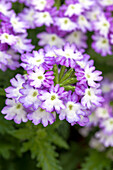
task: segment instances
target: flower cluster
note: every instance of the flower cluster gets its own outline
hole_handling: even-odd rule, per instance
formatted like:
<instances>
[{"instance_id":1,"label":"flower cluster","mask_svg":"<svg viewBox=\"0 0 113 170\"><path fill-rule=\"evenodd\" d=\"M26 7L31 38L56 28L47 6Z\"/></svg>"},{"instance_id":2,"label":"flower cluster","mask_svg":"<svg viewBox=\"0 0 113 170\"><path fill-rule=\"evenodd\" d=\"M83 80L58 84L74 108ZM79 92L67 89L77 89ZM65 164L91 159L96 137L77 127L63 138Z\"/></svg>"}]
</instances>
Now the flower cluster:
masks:
<instances>
[{"instance_id":1,"label":"flower cluster","mask_svg":"<svg viewBox=\"0 0 113 170\"><path fill-rule=\"evenodd\" d=\"M100 1L94 0L66 0L64 4L59 7L59 10L51 6L54 4L53 0L38 0L38 4L36 0L32 0L31 5L29 12L28 9L24 9L22 13L22 18L25 18L28 22L28 16L31 11L32 15L32 22L33 23L29 22L30 26L30 28L39 27L43 25L45 25L47 30L41 33L37 34L37 38L39 39L39 43L37 43L41 46L44 46L48 44L52 46L55 45L59 47L63 46L65 42L75 43L78 49L85 48L83 49L87 48L87 34L88 32L92 32L92 38L93 42L92 43L92 47L96 52L101 54L102 56L106 56L107 54L111 55L113 52L112 53L113 37L113 28L112 30L113 22L112 11L113 5L113 1L111 0L98 0Z\"/></svg>"},{"instance_id":2,"label":"flower cluster","mask_svg":"<svg viewBox=\"0 0 113 170\"><path fill-rule=\"evenodd\" d=\"M2 71L6 71L7 68L9 68L12 70L14 70L20 66L19 61L19 54L17 54L17 52L21 54L25 52L31 52L34 47L35 46L31 45L31 40L29 39L27 39L27 31L28 27L26 23L25 22L21 20L20 16L15 13L13 9L12 11L12 3L6 0L0 0L0 68Z\"/></svg>"},{"instance_id":3,"label":"flower cluster","mask_svg":"<svg viewBox=\"0 0 113 170\"><path fill-rule=\"evenodd\" d=\"M93 127L99 126L99 131L96 132L94 136L91 140L90 142L90 146L97 149L102 150L106 147L113 146L113 102L112 104L113 98L113 82L111 82L107 79L106 79L102 81L101 86L102 91L105 101L102 105L101 107L98 107L94 109L93 114L89 116L89 119L90 121L85 128L86 129L82 129L81 132L81 133L85 134L84 133L88 135L89 131L91 131Z\"/></svg>"},{"instance_id":4,"label":"flower cluster","mask_svg":"<svg viewBox=\"0 0 113 170\"><path fill-rule=\"evenodd\" d=\"M88 46L86 41L87 39L88 32L92 32L92 48L103 56L110 55L112 54L113 36L113 28L112 30L113 22L112 12L113 4L113 0L99 0L97 3L97 0L70 0L72 1L66 0L65 4L61 5L58 10L55 6L56 5L54 0L21 0L17 1L20 3L24 3L24 6L21 12L17 14L15 12L12 8L12 4L18 0L0 0L0 67L4 72L8 68L14 70L20 66L18 61L20 56L16 54L18 53L22 54L25 52L31 52L34 47L31 43L31 39L27 39L27 29L34 29L38 27L45 26L46 31L37 34L37 37L39 40L38 44L41 46L47 45L61 47L67 42L76 44L77 49L86 49Z\"/></svg>"},{"instance_id":5,"label":"flower cluster","mask_svg":"<svg viewBox=\"0 0 113 170\"><path fill-rule=\"evenodd\" d=\"M17 123L25 122L30 119L35 125L42 123L44 127L54 122L58 114L60 120L66 119L72 125L77 124L83 126L89 122L88 116L91 114L91 109L95 106L101 106L101 104L104 100L101 94L101 90L99 89L100 83L99 83L102 79L101 72L96 70L93 64L93 60L90 60L90 56L82 52L77 50L75 45L67 43L63 48L54 47L46 46L45 48L38 51L33 51L33 53L26 53L21 56L22 63L21 65L27 73L26 75L17 74L16 77L11 79L11 86L5 89L7 98L6 101L6 106L2 109L2 114L5 114L5 118L9 120L13 119Z\"/></svg>"}]
</instances>

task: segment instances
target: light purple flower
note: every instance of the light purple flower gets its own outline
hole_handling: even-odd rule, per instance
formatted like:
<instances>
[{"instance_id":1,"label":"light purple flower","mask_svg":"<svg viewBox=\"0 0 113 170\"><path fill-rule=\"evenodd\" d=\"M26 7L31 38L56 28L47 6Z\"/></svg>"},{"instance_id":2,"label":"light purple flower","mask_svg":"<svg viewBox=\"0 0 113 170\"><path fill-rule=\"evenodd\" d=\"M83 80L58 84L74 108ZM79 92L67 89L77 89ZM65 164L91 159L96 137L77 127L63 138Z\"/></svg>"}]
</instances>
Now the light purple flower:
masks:
<instances>
[{"instance_id":1,"label":"light purple flower","mask_svg":"<svg viewBox=\"0 0 113 170\"><path fill-rule=\"evenodd\" d=\"M28 7L30 8L24 8L22 12L20 14L19 12L19 17L20 17L23 22L24 20L24 22L26 26L25 29L27 26L27 29L31 29L29 28L34 29L36 27L34 21L34 17L35 11L33 7Z\"/></svg>"},{"instance_id":2,"label":"light purple flower","mask_svg":"<svg viewBox=\"0 0 113 170\"><path fill-rule=\"evenodd\" d=\"M106 56L107 54L111 55L112 53L111 46L109 42L109 39L104 37L97 34L98 35L93 35L92 38L94 41L92 44L92 47L96 52L101 54L102 56Z\"/></svg>"},{"instance_id":3,"label":"light purple flower","mask_svg":"<svg viewBox=\"0 0 113 170\"><path fill-rule=\"evenodd\" d=\"M57 55L57 56L56 60L58 64L63 65L65 65L66 67L70 67L69 66L73 68L75 68L76 64L76 61L82 60L83 58L83 56L81 52L77 50L74 44L70 45L69 43L66 43L63 50L62 49L58 49L54 50L56 55Z\"/></svg>"},{"instance_id":4,"label":"light purple flower","mask_svg":"<svg viewBox=\"0 0 113 170\"><path fill-rule=\"evenodd\" d=\"M55 112L51 113L48 112L40 108L38 108L38 109L28 114L27 116L30 121L31 119L33 124L34 122L34 125L39 125L37 124L42 123L45 128L48 124L53 124L56 118L56 113Z\"/></svg>"},{"instance_id":5,"label":"light purple flower","mask_svg":"<svg viewBox=\"0 0 113 170\"><path fill-rule=\"evenodd\" d=\"M99 32L99 34L105 37L107 37L109 32L110 27L110 23L109 22L105 17L106 16L101 15L99 16L97 21L94 21L94 25L93 23L94 27L94 30L98 32Z\"/></svg>"},{"instance_id":6,"label":"light purple flower","mask_svg":"<svg viewBox=\"0 0 113 170\"><path fill-rule=\"evenodd\" d=\"M87 42L86 44L87 36L81 31L73 31L72 33L68 34L67 35L65 38L66 41L70 43L70 44L75 43L76 47L79 49L83 48L87 48Z\"/></svg>"},{"instance_id":7,"label":"light purple flower","mask_svg":"<svg viewBox=\"0 0 113 170\"><path fill-rule=\"evenodd\" d=\"M85 115L85 112L83 111L83 107L79 102L78 97L75 92L73 94L70 90L68 93L68 98L67 96L65 104L66 108L64 110L64 107L61 111L60 109L59 115L59 119L61 120L66 119L68 122L73 124L74 122L74 124L80 121L81 117L80 119L80 115Z\"/></svg>"},{"instance_id":8,"label":"light purple flower","mask_svg":"<svg viewBox=\"0 0 113 170\"><path fill-rule=\"evenodd\" d=\"M6 16L8 16L9 17L11 13L10 8L11 10L12 4L9 2L7 2L3 0L1 0L0 3L0 12Z\"/></svg>"},{"instance_id":9,"label":"light purple flower","mask_svg":"<svg viewBox=\"0 0 113 170\"><path fill-rule=\"evenodd\" d=\"M36 66L35 66L33 71L28 71L28 80L30 81L30 85L36 88L40 88L42 85L46 87L50 87L53 83L54 84L53 80L54 79L53 72L54 71L47 71L45 74L45 69L42 67L37 68Z\"/></svg>"},{"instance_id":10,"label":"light purple flower","mask_svg":"<svg viewBox=\"0 0 113 170\"><path fill-rule=\"evenodd\" d=\"M85 92L84 95L81 100L81 104L85 107L89 108L89 109L93 106L91 105L101 106L101 104L104 100L104 99L101 95L101 90L96 88L88 88L84 90L86 91Z\"/></svg>"},{"instance_id":11,"label":"light purple flower","mask_svg":"<svg viewBox=\"0 0 113 170\"><path fill-rule=\"evenodd\" d=\"M33 5L36 10L42 11L46 9L48 9L52 7L54 3L54 0L37 0L39 1L35 0L32 0L31 4Z\"/></svg>"},{"instance_id":12,"label":"light purple flower","mask_svg":"<svg viewBox=\"0 0 113 170\"><path fill-rule=\"evenodd\" d=\"M14 12L10 17L10 22L12 26L15 33L26 33L27 24L26 26L25 22L23 22L19 17L18 18Z\"/></svg>"},{"instance_id":13,"label":"light purple flower","mask_svg":"<svg viewBox=\"0 0 113 170\"><path fill-rule=\"evenodd\" d=\"M77 4L69 4L64 15L67 16L72 17L70 16L77 15L77 16L80 15L83 11L83 9L80 3L75 3Z\"/></svg>"},{"instance_id":14,"label":"light purple flower","mask_svg":"<svg viewBox=\"0 0 113 170\"><path fill-rule=\"evenodd\" d=\"M62 98L65 98L67 94L66 90L65 92L63 87L59 87L58 83L54 88L53 84L50 89L47 91L41 90L43 91L39 91L40 94L39 98L42 102L41 107L42 109L46 109L47 112L60 111L61 109L65 109L65 106L63 102Z\"/></svg>"},{"instance_id":15,"label":"light purple flower","mask_svg":"<svg viewBox=\"0 0 113 170\"><path fill-rule=\"evenodd\" d=\"M71 19L67 17L56 17L54 18L55 22L55 25L59 27L59 30L68 31L69 32L77 29L77 24L75 22L71 21Z\"/></svg>"},{"instance_id":16,"label":"light purple flower","mask_svg":"<svg viewBox=\"0 0 113 170\"><path fill-rule=\"evenodd\" d=\"M0 69L4 71L6 71L8 63L8 60L12 59L11 58L10 54L9 56L5 51L0 51Z\"/></svg>"},{"instance_id":17,"label":"light purple flower","mask_svg":"<svg viewBox=\"0 0 113 170\"><path fill-rule=\"evenodd\" d=\"M100 143L102 143L105 147L109 147L109 146L113 147L113 134L108 134L110 135L103 133L105 132L101 130L97 132L96 133L95 135L98 140L99 138Z\"/></svg>"},{"instance_id":18,"label":"light purple flower","mask_svg":"<svg viewBox=\"0 0 113 170\"><path fill-rule=\"evenodd\" d=\"M27 33L23 34L16 36L16 44L15 44L11 47L16 51L14 52L18 52L22 54L25 52L31 52L34 48L34 47L31 43L31 39L27 39L26 36L27 38Z\"/></svg>"},{"instance_id":19,"label":"light purple flower","mask_svg":"<svg viewBox=\"0 0 113 170\"><path fill-rule=\"evenodd\" d=\"M8 45L12 45L16 44L17 40L16 41L16 36L12 35L14 34L3 33L0 35L0 39L1 43L7 43Z\"/></svg>"},{"instance_id":20,"label":"light purple flower","mask_svg":"<svg viewBox=\"0 0 113 170\"><path fill-rule=\"evenodd\" d=\"M25 80L24 76L23 76L19 74L17 74L14 79L13 77L10 81L12 86L10 86L7 88L5 90L7 94L5 95L9 98L15 98L16 101L18 101L18 100L21 95L22 94L18 91L22 88L23 88L22 84L23 85L24 82L25 84Z\"/></svg>"},{"instance_id":21,"label":"light purple flower","mask_svg":"<svg viewBox=\"0 0 113 170\"><path fill-rule=\"evenodd\" d=\"M76 73L74 74L77 76L77 80L80 81L80 84L84 84L86 81L90 87L97 87L98 83L97 85L97 82L102 80L103 77L99 75L103 74L101 73L103 72L95 70L95 67L94 66L90 66L87 64L84 69L85 70L81 69L77 68L79 69L75 69Z\"/></svg>"},{"instance_id":22,"label":"light purple flower","mask_svg":"<svg viewBox=\"0 0 113 170\"><path fill-rule=\"evenodd\" d=\"M26 70L32 70L35 66L37 67L42 66L46 69L49 69L53 67L54 63L54 56L50 56L50 57L48 56L46 57L43 49L38 50L40 51L33 51L33 54L27 53L22 55L21 58L22 61L21 66Z\"/></svg>"},{"instance_id":23,"label":"light purple flower","mask_svg":"<svg viewBox=\"0 0 113 170\"><path fill-rule=\"evenodd\" d=\"M23 83L23 88L18 91L23 95L19 98L19 102L22 103L25 108L27 108L34 107L32 108L36 110L39 106L41 103L39 99L36 97L39 95L38 91L39 90L32 87L27 83L25 83L24 85Z\"/></svg>"},{"instance_id":24,"label":"light purple flower","mask_svg":"<svg viewBox=\"0 0 113 170\"><path fill-rule=\"evenodd\" d=\"M14 121L15 123L20 124L22 122L27 122L28 118L27 120L27 113L21 103L19 103L15 102L15 99L6 99L6 105L8 105L4 107L1 112L3 113L1 114L6 114L5 119L10 120L14 119Z\"/></svg>"},{"instance_id":25,"label":"light purple flower","mask_svg":"<svg viewBox=\"0 0 113 170\"><path fill-rule=\"evenodd\" d=\"M65 43L64 44L65 40L64 42L63 38L61 38L57 35L55 33L51 33L51 34L46 32L42 32L42 33L37 34L37 38L39 38L40 39L38 43L40 46L44 46L49 44L52 48L52 46L62 47Z\"/></svg>"},{"instance_id":26,"label":"light purple flower","mask_svg":"<svg viewBox=\"0 0 113 170\"><path fill-rule=\"evenodd\" d=\"M51 15L48 11L41 12L37 12L36 10L34 17L35 19L35 23L37 27L39 27L43 25L50 26L52 23L53 25L53 19Z\"/></svg>"}]
</instances>

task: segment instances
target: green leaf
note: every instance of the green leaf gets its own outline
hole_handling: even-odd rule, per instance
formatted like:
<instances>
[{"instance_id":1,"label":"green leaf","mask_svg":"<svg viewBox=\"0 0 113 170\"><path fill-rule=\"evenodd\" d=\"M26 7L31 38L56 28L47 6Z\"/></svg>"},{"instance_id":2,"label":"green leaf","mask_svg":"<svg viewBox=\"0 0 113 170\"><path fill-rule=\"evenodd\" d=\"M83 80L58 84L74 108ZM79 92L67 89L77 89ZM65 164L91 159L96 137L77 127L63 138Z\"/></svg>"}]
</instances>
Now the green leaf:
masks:
<instances>
[{"instance_id":1,"label":"green leaf","mask_svg":"<svg viewBox=\"0 0 113 170\"><path fill-rule=\"evenodd\" d=\"M59 80L58 72L58 68L56 64L53 66L54 76L55 76L54 81L55 84L58 84Z\"/></svg>"},{"instance_id":2,"label":"green leaf","mask_svg":"<svg viewBox=\"0 0 113 170\"><path fill-rule=\"evenodd\" d=\"M49 136L49 140L55 144L56 145L62 148L66 149L70 148L69 147L66 141L59 135L57 134L59 133L50 133Z\"/></svg>"},{"instance_id":3,"label":"green leaf","mask_svg":"<svg viewBox=\"0 0 113 170\"><path fill-rule=\"evenodd\" d=\"M90 150L89 156L87 157L85 162L82 164L82 169L80 170L109 170L113 169L111 167L111 160L107 158L106 153L104 152L99 152L95 150Z\"/></svg>"},{"instance_id":4,"label":"green leaf","mask_svg":"<svg viewBox=\"0 0 113 170\"><path fill-rule=\"evenodd\" d=\"M10 134L15 137L22 140L29 139L34 135L34 133L31 129L31 132L30 129L26 128L20 128L22 129L14 130L10 131Z\"/></svg>"},{"instance_id":5,"label":"green leaf","mask_svg":"<svg viewBox=\"0 0 113 170\"><path fill-rule=\"evenodd\" d=\"M64 75L66 67L67 66L61 66L59 77L59 80L61 80L63 75Z\"/></svg>"},{"instance_id":6,"label":"green leaf","mask_svg":"<svg viewBox=\"0 0 113 170\"><path fill-rule=\"evenodd\" d=\"M0 155L4 156L3 157L3 158L8 159L10 158L10 151L13 150L14 150L14 146L11 144L6 143L8 142L3 143L5 142L0 142Z\"/></svg>"},{"instance_id":7,"label":"green leaf","mask_svg":"<svg viewBox=\"0 0 113 170\"><path fill-rule=\"evenodd\" d=\"M37 166L42 168L42 170L60 170L62 169L59 164L59 161L57 159L58 155L55 150L55 146L53 146L49 141L48 143L47 137L46 137L42 139L41 139L37 136L33 138L27 142L26 141L23 145L22 152L24 152L28 150L32 151L31 152L31 155L33 159L36 158L37 162L38 160Z\"/></svg>"},{"instance_id":8,"label":"green leaf","mask_svg":"<svg viewBox=\"0 0 113 170\"><path fill-rule=\"evenodd\" d=\"M59 161L55 158L59 156L58 155L55 150L55 146L54 146L51 144L47 142L43 141L38 141L38 149L37 147L38 154L38 158L39 164L38 162L38 167L42 167L43 170L62 170L62 169L59 164ZM35 152L34 153L35 155ZM37 156L37 153L36 154Z\"/></svg>"},{"instance_id":9,"label":"green leaf","mask_svg":"<svg viewBox=\"0 0 113 170\"><path fill-rule=\"evenodd\" d=\"M71 67L65 74L60 81L60 83L61 83L71 76L71 75L74 71L73 67L72 69Z\"/></svg>"}]
</instances>

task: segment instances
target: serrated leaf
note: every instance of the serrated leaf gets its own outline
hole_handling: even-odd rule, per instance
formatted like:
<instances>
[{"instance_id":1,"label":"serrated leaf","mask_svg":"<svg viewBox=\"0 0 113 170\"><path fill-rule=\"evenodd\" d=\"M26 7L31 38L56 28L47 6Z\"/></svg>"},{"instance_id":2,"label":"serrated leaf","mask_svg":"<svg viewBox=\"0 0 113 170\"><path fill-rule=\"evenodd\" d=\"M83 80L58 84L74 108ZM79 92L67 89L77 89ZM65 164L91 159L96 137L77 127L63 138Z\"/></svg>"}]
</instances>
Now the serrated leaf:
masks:
<instances>
[{"instance_id":1,"label":"serrated leaf","mask_svg":"<svg viewBox=\"0 0 113 170\"><path fill-rule=\"evenodd\" d=\"M42 170L60 170L62 169L59 164L59 162L56 157L58 156L58 155L55 150L55 146L54 146L49 142L48 142L46 138L44 140L40 140L37 135L37 137L33 138L27 142L26 141L23 145L22 151L24 152L29 150L31 151L31 155L33 159L36 158L37 162L38 160L37 166L42 168Z\"/></svg>"},{"instance_id":2,"label":"serrated leaf","mask_svg":"<svg viewBox=\"0 0 113 170\"><path fill-rule=\"evenodd\" d=\"M10 131L10 134L15 137L22 140L29 139L34 135L34 132L28 128L20 128L22 129L14 130Z\"/></svg>"},{"instance_id":3,"label":"serrated leaf","mask_svg":"<svg viewBox=\"0 0 113 170\"><path fill-rule=\"evenodd\" d=\"M47 142L41 142L43 141L39 142L38 140L38 149L37 147L38 151L38 159L39 163L38 164L37 163L38 167L42 167L43 170L62 170L62 169L59 164L59 161L55 158L59 155L55 152L55 147L51 144Z\"/></svg>"},{"instance_id":4,"label":"serrated leaf","mask_svg":"<svg viewBox=\"0 0 113 170\"><path fill-rule=\"evenodd\" d=\"M66 149L70 148L69 147L67 143L61 136L56 133L52 134L49 134L49 140L51 140L51 142L52 142L56 145L62 148Z\"/></svg>"}]
</instances>

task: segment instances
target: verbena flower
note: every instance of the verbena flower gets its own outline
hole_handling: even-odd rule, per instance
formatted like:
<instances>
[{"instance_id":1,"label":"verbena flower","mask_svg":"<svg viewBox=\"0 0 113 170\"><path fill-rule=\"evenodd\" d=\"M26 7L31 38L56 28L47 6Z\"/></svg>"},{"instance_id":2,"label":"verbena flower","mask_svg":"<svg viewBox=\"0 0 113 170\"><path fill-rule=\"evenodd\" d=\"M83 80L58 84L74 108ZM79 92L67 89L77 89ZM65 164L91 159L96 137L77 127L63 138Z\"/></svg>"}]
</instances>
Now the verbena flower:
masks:
<instances>
[{"instance_id":1,"label":"verbena flower","mask_svg":"<svg viewBox=\"0 0 113 170\"><path fill-rule=\"evenodd\" d=\"M14 119L15 123L20 124L22 122L27 122L28 118L27 120L27 113L25 109L24 108L21 103L14 102L16 101L13 99L7 99L6 101L6 105L8 105L4 107L2 111L2 114L6 114L5 119L10 120Z\"/></svg>"},{"instance_id":2,"label":"verbena flower","mask_svg":"<svg viewBox=\"0 0 113 170\"><path fill-rule=\"evenodd\" d=\"M62 48L53 47L47 46L45 48L38 51L33 51L33 53L27 53L22 55L22 64L21 64L27 73L23 76L18 73L15 78L11 79L11 86L5 89L6 95L10 100L14 100L15 108L18 103L22 103L21 104L23 110L27 111L27 118L32 121L36 125L41 123L45 126L53 123L56 119L56 114L58 114L60 120L66 119L71 125L78 124L82 126L86 125L89 121L89 116L91 113L94 106L101 106L101 104L104 100L101 95L101 91L99 88L99 82L102 78L99 71L93 71L96 69L93 65L93 60L89 60L90 56L82 52L84 51L78 51L74 44L65 43L67 44ZM11 113L11 118L15 120L15 114L19 113L12 113L7 109L2 113L10 116ZM83 80L85 76L85 83L81 84L81 69L83 73ZM25 120L21 119L19 123ZM92 78L89 80L89 76ZM89 75L87 79L87 74Z\"/></svg>"},{"instance_id":3,"label":"verbena flower","mask_svg":"<svg viewBox=\"0 0 113 170\"><path fill-rule=\"evenodd\" d=\"M112 94L113 90L112 86L113 82L111 82L107 79L106 79L101 82L102 94L103 95L105 99L104 103L100 106L98 107L94 107L92 111L93 111L93 115L92 113L89 117L89 123L87 123L87 129L85 131L87 130L87 132L92 131L90 130L94 128L92 127L99 127L99 131L97 128L96 133L95 133L93 138L97 141L98 145L101 146L101 145L105 147L113 146L113 140L112 142L113 134L113 109L112 104L113 96L109 94ZM95 144L94 146L92 139L90 141L90 146L94 148L99 150Z\"/></svg>"}]
</instances>

